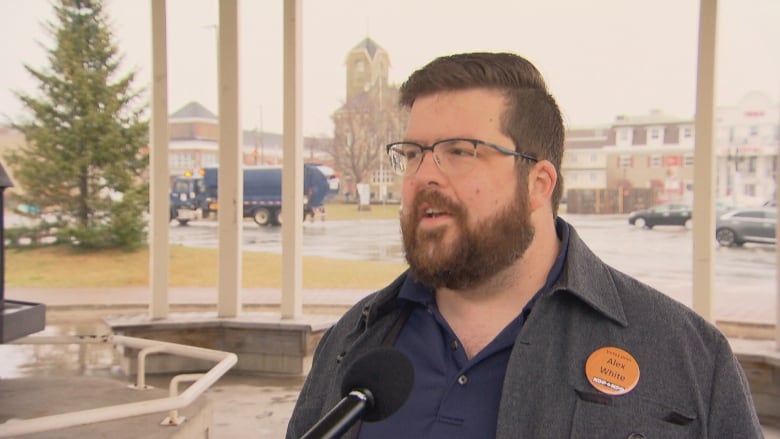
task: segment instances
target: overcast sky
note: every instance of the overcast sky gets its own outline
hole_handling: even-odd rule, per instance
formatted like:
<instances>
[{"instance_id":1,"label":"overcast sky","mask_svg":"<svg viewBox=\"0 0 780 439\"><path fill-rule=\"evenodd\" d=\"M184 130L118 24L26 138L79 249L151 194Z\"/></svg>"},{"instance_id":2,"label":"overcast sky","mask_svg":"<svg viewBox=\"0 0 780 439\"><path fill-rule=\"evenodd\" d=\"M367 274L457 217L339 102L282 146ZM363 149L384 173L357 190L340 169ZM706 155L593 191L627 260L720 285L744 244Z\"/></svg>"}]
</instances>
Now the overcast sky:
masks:
<instances>
[{"instance_id":1,"label":"overcast sky","mask_svg":"<svg viewBox=\"0 0 780 439\"><path fill-rule=\"evenodd\" d=\"M345 100L345 55L367 35L388 51L392 63L390 81L399 84L413 71L439 55L467 51L511 51L527 57L542 71L570 126L606 125L620 114L644 114L654 108L678 117L694 117L699 0L486 0L463 2L448 0L303 0L303 130L306 135L332 135L331 113ZM717 105L735 105L744 94L754 90L766 92L776 103L780 97L780 0L719 0L716 88ZM239 0L240 22L241 116L243 128L282 132L282 0ZM216 114L216 48L217 0L168 0L169 88L169 109L172 113L190 101L197 101ZM40 69L48 66L43 47L53 45L42 24L53 18L50 0L0 0L0 114L17 119L24 111L11 90L36 93L36 84L22 68L23 62ZM124 56L123 70L138 69L137 86L148 88L150 81L150 0L106 0L116 42Z\"/></svg>"}]
</instances>

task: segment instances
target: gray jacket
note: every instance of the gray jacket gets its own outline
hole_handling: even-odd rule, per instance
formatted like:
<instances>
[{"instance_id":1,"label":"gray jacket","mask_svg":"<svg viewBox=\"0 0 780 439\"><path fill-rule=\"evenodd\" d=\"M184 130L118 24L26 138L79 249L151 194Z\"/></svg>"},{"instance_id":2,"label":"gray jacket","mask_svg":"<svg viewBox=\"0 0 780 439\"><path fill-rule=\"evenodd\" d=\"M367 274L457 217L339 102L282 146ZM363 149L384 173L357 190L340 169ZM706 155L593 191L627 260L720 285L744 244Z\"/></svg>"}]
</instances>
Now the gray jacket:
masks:
<instances>
[{"instance_id":1,"label":"gray jacket","mask_svg":"<svg viewBox=\"0 0 780 439\"><path fill-rule=\"evenodd\" d=\"M572 226L567 259L563 272L553 287L540 296L515 342L505 376L497 423L498 438L748 438L763 438L745 376L725 337L712 325L683 305L605 264L586 246ZM315 353L313 366L303 387L288 427L287 439L298 438L340 400L339 387L347 364L373 347L393 341L388 335L408 313L396 298L407 272L389 286L365 298L351 309L322 338ZM632 354L640 370L639 382L631 392L621 396L609 396L594 390L585 374L585 363L591 352L606 346L618 347ZM344 437L355 437L356 426Z\"/></svg>"}]
</instances>

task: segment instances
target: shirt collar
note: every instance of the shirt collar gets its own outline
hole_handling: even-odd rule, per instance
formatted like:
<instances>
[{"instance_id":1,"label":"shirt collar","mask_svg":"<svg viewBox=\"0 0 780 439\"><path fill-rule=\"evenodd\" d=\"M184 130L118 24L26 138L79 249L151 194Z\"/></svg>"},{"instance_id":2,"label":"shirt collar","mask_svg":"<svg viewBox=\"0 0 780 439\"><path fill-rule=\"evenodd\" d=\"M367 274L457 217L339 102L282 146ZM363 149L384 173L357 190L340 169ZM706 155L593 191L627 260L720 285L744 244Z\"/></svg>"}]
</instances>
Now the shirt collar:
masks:
<instances>
[{"instance_id":1,"label":"shirt collar","mask_svg":"<svg viewBox=\"0 0 780 439\"><path fill-rule=\"evenodd\" d=\"M426 286L416 280L413 273L410 270L401 287L398 298L403 299L426 306L434 302L434 289Z\"/></svg>"}]
</instances>

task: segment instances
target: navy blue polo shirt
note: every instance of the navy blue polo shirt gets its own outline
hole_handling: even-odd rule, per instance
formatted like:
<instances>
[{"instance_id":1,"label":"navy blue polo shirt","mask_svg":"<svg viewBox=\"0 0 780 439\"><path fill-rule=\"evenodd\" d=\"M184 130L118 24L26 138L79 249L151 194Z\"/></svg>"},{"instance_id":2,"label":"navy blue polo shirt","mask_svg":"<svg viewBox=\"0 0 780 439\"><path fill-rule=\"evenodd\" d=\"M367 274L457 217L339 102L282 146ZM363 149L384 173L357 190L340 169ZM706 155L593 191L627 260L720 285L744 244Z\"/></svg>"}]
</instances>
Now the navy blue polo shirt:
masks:
<instances>
[{"instance_id":1,"label":"navy blue polo shirt","mask_svg":"<svg viewBox=\"0 0 780 439\"><path fill-rule=\"evenodd\" d=\"M394 415L381 422L374 423L364 422L360 430L360 439L413 437L430 439L475 438L483 439L495 436L498 411L505 372L514 342L540 292L550 287L562 272L569 241L569 225L558 218L556 222L556 231L562 243L560 252L543 287L533 297L518 316L502 330L494 340L469 361L458 339L437 308L433 290L415 281L412 276L408 276L399 293L399 300L410 301L415 305L394 346L408 356L415 370L415 382L408 400Z\"/></svg>"}]
</instances>

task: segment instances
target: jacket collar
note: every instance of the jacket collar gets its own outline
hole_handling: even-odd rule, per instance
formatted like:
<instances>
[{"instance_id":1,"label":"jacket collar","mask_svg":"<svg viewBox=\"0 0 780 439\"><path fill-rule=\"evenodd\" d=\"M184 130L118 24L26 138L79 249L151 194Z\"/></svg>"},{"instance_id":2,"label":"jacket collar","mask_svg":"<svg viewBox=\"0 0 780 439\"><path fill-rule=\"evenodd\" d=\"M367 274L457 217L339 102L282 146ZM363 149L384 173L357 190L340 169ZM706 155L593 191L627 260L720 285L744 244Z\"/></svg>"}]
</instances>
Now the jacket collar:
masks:
<instances>
[{"instance_id":1,"label":"jacket collar","mask_svg":"<svg viewBox=\"0 0 780 439\"><path fill-rule=\"evenodd\" d=\"M574 227L569 226L570 235L567 259L563 272L548 294L559 293L568 293L577 297L595 310L624 327L629 325L625 314L620 296L613 279L614 271L594 254L579 236Z\"/></svg>"},{"instance_id":2,"label":"jacket collar","mask_svg":"<svg viewBox=\"0 0 780 439\"><path fill-rule=\"evenodd\" d=\"M361 320L362 324L368 327L377 319L400 306L397 299L400 290L409 273L409 269L407 269L390 284L381 290L377 291L363 306Z\"/></svg>"}]
</instances>

